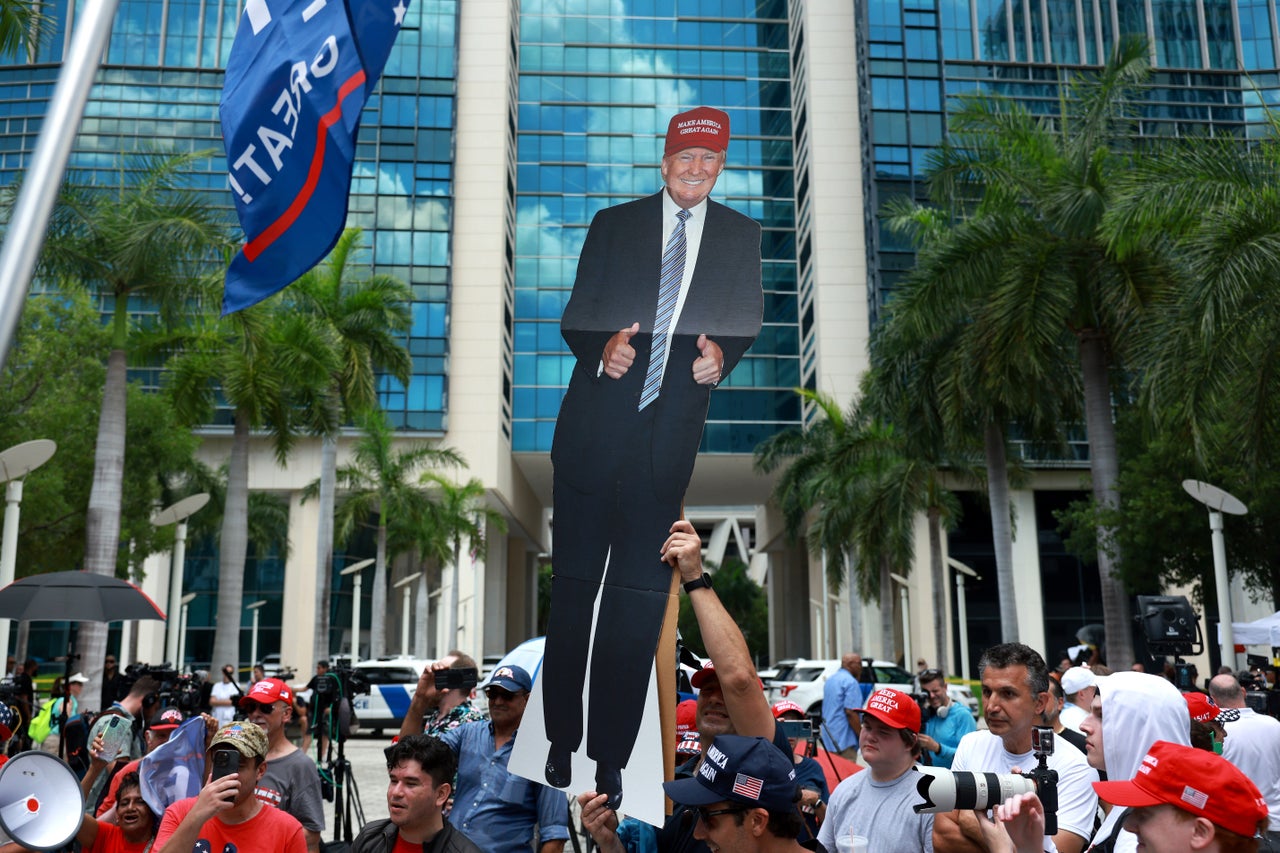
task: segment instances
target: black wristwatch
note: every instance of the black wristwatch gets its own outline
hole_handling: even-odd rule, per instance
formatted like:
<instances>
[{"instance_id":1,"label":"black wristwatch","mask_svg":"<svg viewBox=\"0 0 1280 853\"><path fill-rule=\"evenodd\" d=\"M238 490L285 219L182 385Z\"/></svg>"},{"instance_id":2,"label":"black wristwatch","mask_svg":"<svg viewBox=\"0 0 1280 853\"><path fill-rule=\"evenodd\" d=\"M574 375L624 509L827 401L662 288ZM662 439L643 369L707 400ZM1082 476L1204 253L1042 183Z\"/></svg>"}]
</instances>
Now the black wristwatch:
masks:
<instances>
[{"instance_id":1,"label":"black wristwatch","mask_svg":"<svg viewBox=\"0 0 1280 853\"><path fill-rule=\"evenodd\" d=\"M711 576L704 572L700 578L697 578L684 583L683 588L687 594L695 590L702 588L712 589L713 587Z\"/></svg>"}]
</instances>

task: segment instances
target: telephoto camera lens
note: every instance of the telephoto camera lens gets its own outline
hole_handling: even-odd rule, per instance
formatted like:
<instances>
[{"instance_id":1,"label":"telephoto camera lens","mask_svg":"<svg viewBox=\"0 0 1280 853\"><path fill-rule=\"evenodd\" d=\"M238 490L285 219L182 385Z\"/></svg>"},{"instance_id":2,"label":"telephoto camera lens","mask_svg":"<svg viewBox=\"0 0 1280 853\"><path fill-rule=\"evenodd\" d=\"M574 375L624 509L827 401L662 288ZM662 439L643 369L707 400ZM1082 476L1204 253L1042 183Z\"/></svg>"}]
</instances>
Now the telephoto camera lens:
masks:
<instances>
[{"instance_id":1,"label":"telephoto camera lens","mask_svg":"<svg viewBox=\"0 0 1280 853\"><path fill-rule=\"evenodd\" d=\"M920 767L921 778L917 781L917 789L924 802L913 806L915 813L936 813L957 810L988 809L1005 800L1020 794L1036 791L1035 782L1019 774L1003 774L956 771L935 767Z\"/></svg>"}]
</instances>

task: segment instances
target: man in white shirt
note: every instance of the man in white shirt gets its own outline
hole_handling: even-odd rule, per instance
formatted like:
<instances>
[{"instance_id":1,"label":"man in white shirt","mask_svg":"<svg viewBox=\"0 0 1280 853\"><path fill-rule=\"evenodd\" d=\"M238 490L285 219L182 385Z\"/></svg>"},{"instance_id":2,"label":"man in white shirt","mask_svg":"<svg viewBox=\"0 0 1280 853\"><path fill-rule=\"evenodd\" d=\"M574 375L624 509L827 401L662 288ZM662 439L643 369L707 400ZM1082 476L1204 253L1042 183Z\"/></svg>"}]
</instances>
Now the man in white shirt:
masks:
<instances>
[{"instance_id":1,"label":"man in white shirt","mask_svg":"<svg viewBox=\"0 0 1280 853\"><path fill-rule=\"evenodd\" d=\"M244 693L234 679L235 671L231 664L225 664L222 669L222 680L212 686L210 693L210 703L212 714L218 722L220 726L228 724L234 720L238 701Z\"/></svg>"},{"instance_id":2,"label":"man in white shirt","mask_svg":"<svg viewBox=\"0 0 1280 853\"><path fill-rule=\"evenodd\" d=\"M1024 644L1010 643L991 647L984 652L979 662L984 715L988 728L965 735L957 748L951 770L1002 773L1031 769L1036 762L1031 743L1032 728L1038 723L1050 698L1047 666L1039 653ZM1091 784L1099 778L1078 749L1059 739L1047 765L1058 773L1057 835L1044 837L1044 850L1065 853L1082 853L1092 832L1098 801ZM958 811L937 814L934 825L934 849L950 853L989 852L992 848L974 811Z\"/></svg>"},{"instance_id":3,"label":"man in white shirt","mask_svg":"<svg viewBox=\"0 0 1280 853\"><path fill-rule=\"evenodd\" d=\"M1280 721L1268 715L1258 714L1247 706L1245 691L1233 674L1222 674L1214 677L1209 684L1210 694L1222 710L1216 719L1225 732L1222 756L1250 778L1259 788L1266 802L1269 813L1269 829L1266 841L1259 850L1280 850Z\"/></svg>"},{"instance_id":4,"label":"man in white shirt","mask_svg":"<svg viewBox=\"0 0 1280 853\"><path fill-rule=\"evenodd\" d=\"M1071 667L1061 676L1061 684L1065 697L1065 702L1059 718L1063 726L1080 732L1082 723L1089 715L1092 702L1097 693L1097 683L1096 676L1092 670L1086 667Z\"/></svg>"}]
</instances>

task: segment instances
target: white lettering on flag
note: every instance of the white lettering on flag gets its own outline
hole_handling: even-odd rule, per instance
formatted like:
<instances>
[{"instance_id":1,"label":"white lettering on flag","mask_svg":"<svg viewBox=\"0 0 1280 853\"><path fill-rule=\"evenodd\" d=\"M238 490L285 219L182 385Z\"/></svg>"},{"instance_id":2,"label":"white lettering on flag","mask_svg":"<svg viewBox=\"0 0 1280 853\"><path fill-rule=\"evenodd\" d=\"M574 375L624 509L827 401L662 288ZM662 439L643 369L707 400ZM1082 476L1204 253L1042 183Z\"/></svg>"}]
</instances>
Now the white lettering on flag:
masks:
<instances>
[{"instance_id":1,"label":"white lettering on flag","mask_svg":"<svg viewBox=\"0 0 1280 853\"><path fill-rule=\"evenodd\" d=\"M245 12L248 17L254 35L259 34L271 21L270 11L265 0L246 0Z\"/></svg>"},{"instance_id":2,"label":"white lettering on flag","mask_svg":"<svg viewBox=\"0 0 1280 853\"><path fill-rule=\"evenodd\" d=\"M304 22L308 22L315 15L324 8L326 4L326 0L315 0L303 10L302 17Z\"/></svg>"}]
</instances>

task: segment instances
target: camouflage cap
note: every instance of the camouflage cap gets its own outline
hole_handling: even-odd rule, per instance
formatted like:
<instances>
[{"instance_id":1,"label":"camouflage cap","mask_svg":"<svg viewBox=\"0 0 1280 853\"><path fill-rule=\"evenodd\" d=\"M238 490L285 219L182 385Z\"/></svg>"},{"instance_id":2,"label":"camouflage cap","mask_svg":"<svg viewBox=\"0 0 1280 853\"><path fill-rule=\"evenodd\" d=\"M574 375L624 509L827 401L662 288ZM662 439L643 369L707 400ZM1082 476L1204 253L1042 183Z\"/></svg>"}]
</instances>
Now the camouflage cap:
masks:
<instances>
[{"instance_id":1,"label":"camouflage cap","mask_svg":"<svg viewBox=\"0 0 1280 853\"><path fill-rule=\"evenodd\" d=\"M223 744L231 745L246 757L265 757L268 751L268 743L267 736L263 729L254 723L246 721L238 721L227 725L220 729L213 739L209 747L210 752Z\"/></svg>"}]
</instances>

